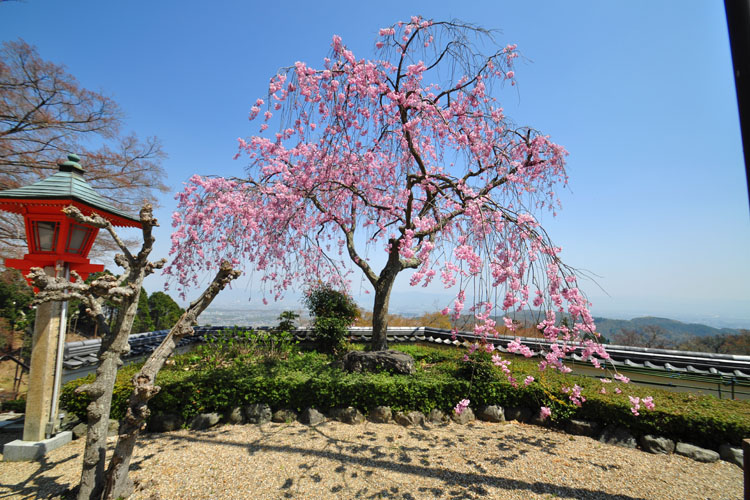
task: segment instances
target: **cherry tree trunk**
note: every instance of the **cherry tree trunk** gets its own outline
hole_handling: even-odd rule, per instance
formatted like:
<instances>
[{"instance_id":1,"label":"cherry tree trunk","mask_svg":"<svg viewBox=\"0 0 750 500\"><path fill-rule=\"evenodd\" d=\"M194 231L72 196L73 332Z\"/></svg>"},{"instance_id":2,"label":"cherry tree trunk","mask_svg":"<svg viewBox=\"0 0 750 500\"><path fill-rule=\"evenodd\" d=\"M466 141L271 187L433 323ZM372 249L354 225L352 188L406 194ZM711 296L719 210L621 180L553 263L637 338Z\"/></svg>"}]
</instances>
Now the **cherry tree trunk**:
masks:
<instances>
[{"instance_id":1,"label":"cherry tree trunk","mask_svg":"<svg viewBox=\"0 0 750 500\"><path fill-rule=\"evenodd\" d=\"M142 277L135 284L134 293L131 298L126 299L129 303L116 323L114 335L103 336L99 356L100 362L94 383L79 387L78 391L88 394L92 399L87 408L87 417L88 425L78 500L90 500L100 498L103 490L107 436L113 390L118 369L122 364L121 356L129 351L128 338L137 309Z\"/></svg>"},{"instance_id":2,"label":"cherry tree trunk","mask_svg":"<svg viewBox=\"0 0 750 500\"><path fill-rule=\"evenodd\" d=\"M375 286L375 295L373 309L373 331L371 345L373 351L384 351L388 349L387 340L388 316L390 294L399 268L392 264L390 258L388 263L381 274Z\"/></svg>"}]
</instances>

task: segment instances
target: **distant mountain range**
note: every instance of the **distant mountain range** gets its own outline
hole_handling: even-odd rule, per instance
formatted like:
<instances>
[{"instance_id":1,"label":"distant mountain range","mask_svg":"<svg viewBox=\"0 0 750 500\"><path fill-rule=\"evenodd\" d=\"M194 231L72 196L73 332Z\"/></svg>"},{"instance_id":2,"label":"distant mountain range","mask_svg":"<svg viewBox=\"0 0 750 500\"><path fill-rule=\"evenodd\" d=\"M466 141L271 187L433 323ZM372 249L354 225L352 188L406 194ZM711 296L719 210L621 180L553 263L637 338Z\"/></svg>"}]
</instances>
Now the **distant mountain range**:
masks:
<instances>
[{"instance_id":1,"label":"distant mountain range","mask_svg":"<svg viewBox=\"0 0 750 500\"><path fill-rule=\"evenodd\" d=\"M702 337L716 336L722 334L738 334L740 330L729 328L715 328L704 324L688 323L661 317L646 316L626 320L601 317L594 317L598 332L610 339L624 329L640 331L647 326L656 326L661 328L666 332L666 337L674 341L681 341L693 336ZM199 319L199 323L203 325L235 325L250 326L273 325L278 324L278 316L283 310L267 309L252 309L212 307L203 313ZM527 311L516 312L513 317L520 322L528 325L537 324L543 317L539 311ZM304 326L309 320L306 311L299 308L296 312L301 316L297 323ZM465 323L472 320L471 316L465 315L459 323ZM498 316L495 320L502 324L502 318ZM403 314L408 317L413 314Z\"/></svg>"},{"instance_id":2,"label":"distant mountain range","mask_svg":"<svg viewBox=\"0 0 750 500\"><path fill-rule=\"evenodd\" d=\"M667 333L667 337L677 340L691 336L705 337L723 334L739 334L739 329L723 328L716 328L702 324L692 323L686 323L670 319L658 317L647 316L645 317L639 317L628 320L611 319L602 317L596 317L594 318L598 332L611 339L616 334L620 333L623 329L634 330L641 330L646 326L656 326L661 328Z\"/></svg>"}]
</instances>

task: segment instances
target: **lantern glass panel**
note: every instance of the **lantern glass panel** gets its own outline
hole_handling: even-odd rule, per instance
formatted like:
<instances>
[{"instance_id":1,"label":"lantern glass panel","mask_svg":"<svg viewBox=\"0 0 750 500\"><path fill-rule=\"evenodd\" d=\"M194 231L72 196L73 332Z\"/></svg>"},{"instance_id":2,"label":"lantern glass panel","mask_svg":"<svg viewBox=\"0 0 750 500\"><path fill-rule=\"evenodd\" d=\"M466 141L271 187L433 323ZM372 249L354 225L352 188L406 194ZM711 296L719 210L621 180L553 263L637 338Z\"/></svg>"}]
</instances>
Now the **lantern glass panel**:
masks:
<instances>
[{"instance_id":1,"label":"lantern glass panel","mask_svg":"<svg viewBox=\"0 0 750 500\"><path fill-rule=\"evenodd\" d=\"M38 252L51 252L55 251L59 229L59 223L55 222L41 221L34 221L32 227L33 227L34 245L33 251Z\"/></svg>"},{"instance_id":2,"label":"lantern glass panel","mask_svg":"<svg viewBox=\"0 0 750 500\"><path fill-rule=\"evenodd\" d=\"M92 229L78 224L71 224L66 249L66 253L80 254L87 242L92 231Z\"/></svg>"}]
</instances>

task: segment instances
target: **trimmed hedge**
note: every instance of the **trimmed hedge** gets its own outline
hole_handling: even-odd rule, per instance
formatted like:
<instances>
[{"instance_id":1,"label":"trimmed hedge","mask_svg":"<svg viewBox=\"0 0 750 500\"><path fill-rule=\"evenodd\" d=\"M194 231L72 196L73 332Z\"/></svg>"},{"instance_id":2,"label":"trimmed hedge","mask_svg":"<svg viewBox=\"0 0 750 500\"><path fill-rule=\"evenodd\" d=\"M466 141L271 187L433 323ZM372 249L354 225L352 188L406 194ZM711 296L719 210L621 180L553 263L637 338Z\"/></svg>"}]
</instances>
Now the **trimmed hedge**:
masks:
<instances>
[{"instance_id":1,"label":"trimmed hedge","mask_svg":"<svg viewBox=\"0 0 750 500\"><path fill-rule=\"evenodd\" d=\"M628 427L636 435L653 434L712 448L724 443L740 444L742 439L750 436L750 401L719 400L714 397L621 385L623 394L613 394L615 383L607 385L608 394L598 393L603 384L596 379L535 370L536 362L511 357L518 381L530 373L538 382L516 388L511 387L504 374L486 359L473 361L474 365L462 362L463 350L420 345L396 347L414 356L417 371L414 375L362 374L344 372L323 355L312 352L298 354L287 360L266 360L256 363L234 365L208 371L186 370L178 355L175 364L164 368L156 378L161 390L149 404L152 414L178 413L187 421L198 413L227 410L233 407L253 403L265 403L274 408L303 409L313 407L323 410L336 407L352 406L365 411L381 404L400 411L415 410L427 413L434 408L449 412L460 399L469 398L474 409L483 405L524 406L535 410L542 406L550 406L553 411L553 423L562 424L570 418L591 420ZM114 391L111 418L123 418L131 390L131 379L140 366L132 365L120 369ZM92 376L65 384L61 400L63 406L84 420L88 398L73 391L77 386L90 380ZM652 412L642 409L638 418L631 413L628 395L653 397L657 407ZM561 386L582 385L587 400L580 408L570 404Z\"/></svg>"}]
</instances>

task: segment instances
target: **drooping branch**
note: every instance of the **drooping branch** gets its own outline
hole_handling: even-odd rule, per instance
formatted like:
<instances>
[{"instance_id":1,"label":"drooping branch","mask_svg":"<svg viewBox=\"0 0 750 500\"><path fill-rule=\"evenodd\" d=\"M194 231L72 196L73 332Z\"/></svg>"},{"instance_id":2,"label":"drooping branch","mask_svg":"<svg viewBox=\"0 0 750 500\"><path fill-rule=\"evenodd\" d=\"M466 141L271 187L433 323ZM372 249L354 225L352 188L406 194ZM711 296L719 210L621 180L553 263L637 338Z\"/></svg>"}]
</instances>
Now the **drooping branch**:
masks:
<instances>
[{"instance_id":1,"label":"drooping branch","mask_svg":"<svg viewBox=\"0 0 750 500\"><path fill-rule=\"evenodd\" d=\"M492 89L515 84L513 62L518 55L515 44L482 52L486 42L495 43L490 31L459 22L435 22L415 16L409 21L382 28L376 41L377 56L368 60L355 57L338 36L332 37L331 54L318 69L299 62L271 77L267 101L258 99L249 114L261 121L259 134L239 141L240 151L250 158L246 183L255 187L251 194L222 179L195 176L181 196L173 249L177 256L171 270L184 284L195 281L195 272L222 258L245 260L273 284L278 295L297 282L315 278L343 286L340 269L358 268L375 290L376 317L386 318L388 295L398 272L415 268L409 283L426 285L437 275L446 287L459 287L452 316L461 316L468 282L477 279L487 286L480 301L482 310L502 309L506 315L525 307L546 308L553 314L571 309L577 316L573 332L592 328L585 300L558 255L559 251L538 227L535 210L557 210L557 186L566 186L565 150L534 129L515 126L506 116ZM366 253L373 246L389 254L382 270L372 269ZM275 116L282 119L278 132L265 134ZM386 321L377 320L378 336L385 336ZM315 241L316 245L304 246L298 242ZM487 321L486 333L494 327ZM553 338L556 328L547 328Z\"/></svg>"}]
</instances>

